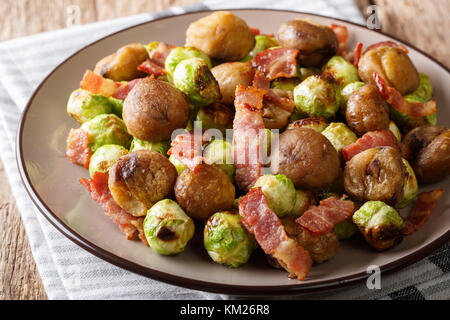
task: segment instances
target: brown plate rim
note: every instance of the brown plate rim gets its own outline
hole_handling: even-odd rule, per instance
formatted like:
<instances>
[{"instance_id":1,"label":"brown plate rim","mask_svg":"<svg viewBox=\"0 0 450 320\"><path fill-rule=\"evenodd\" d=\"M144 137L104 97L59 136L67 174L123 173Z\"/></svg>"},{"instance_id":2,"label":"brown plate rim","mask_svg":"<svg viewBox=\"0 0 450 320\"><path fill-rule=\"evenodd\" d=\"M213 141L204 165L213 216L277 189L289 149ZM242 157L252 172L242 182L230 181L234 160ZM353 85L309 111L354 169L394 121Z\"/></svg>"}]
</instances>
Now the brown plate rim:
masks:
<instances>
[{"instance_id":1,"label":"brown plate rim","mask_svg":"<svg viewBox=\"0 0 450 320\"><path fill-rule=\"evenodd\" d=\"M94 244L83 237L68 226L47 206L33 186L27 172L23 155L23 131L28 112L37 93L50 77L61 67L68 62L75 56L89 47L103 40L128 30L176 16L181 16L205 12L212 12L217 10L200 10L177 15L171 15L158 18L122 29L95 41L77 51L66 59L51 71L39 85L30 98L23 112L18 130L16 145L16 159L21 179L29 196L44 217L58 230L74 243L96 256L116 266L158 281L191 289L215 293L243 296L267 296L309 293L343 288L361 283L370 275L364 272L356 273L352 275L329 280L320 281L312 284L299 282L295 284L268 286L245 286L224 284L191 279L151 269L140 265L118 256ZM430 255L450 240L450 230L426 246L400 259L391 262L380 267L382 274L391 273L401 269ZM221 9L231 11L245 11L249 10L296 13L331 19L351 24L356 27L365 28L364 26L353 22L337 18L316 14L291 10L258 8L241 8L237 9ZM428 54L408 43L377 30L370 30L409 46L439 65L445 71L450 74L450 70L440 62Z\"/></svg>"}]
</instances>

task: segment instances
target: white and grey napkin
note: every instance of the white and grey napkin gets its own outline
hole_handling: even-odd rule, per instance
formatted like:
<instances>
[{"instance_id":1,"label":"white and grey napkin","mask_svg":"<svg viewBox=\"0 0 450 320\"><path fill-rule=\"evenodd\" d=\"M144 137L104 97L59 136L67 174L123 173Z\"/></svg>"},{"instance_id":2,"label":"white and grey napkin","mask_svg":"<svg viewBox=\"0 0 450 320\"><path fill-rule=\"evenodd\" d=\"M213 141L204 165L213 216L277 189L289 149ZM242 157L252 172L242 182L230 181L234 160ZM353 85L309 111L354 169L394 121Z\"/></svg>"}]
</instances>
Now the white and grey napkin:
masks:
<instances>
[{"instance_id":1,"label":"white and grey napkin","mask_svg":"<svg viewBox=\"0 0 450 320\"><path fill-rule=\"evenodd\" d=\"M70 55L82 47L100 38L118 30L163 16L180 14L191 11L210 9L214 10L229 8L253 8L260 7L295 10L320 14L348 20L358 23L364 22L352 0L287 0L269 1L251 0L235 2L222 0L216 1L211 0L200 4L187 7L174 7L164 12L145 14L65 29L7 41L0 44L0 155L5 167L29 240L33 254L47 294L50 299L229 299L236 297L206 293L173 286L137 275L112 265L92 255L79 247L66 238L43 218L34 206L26 193L18 173L15 156L16 132L22 111L34 90L51 70ZM450 247L448 244L432 256L394 274L382 276L382 290L370 290L363 284L352 288L319 294L289 298L367 299L448 299L450 295Z\"/></svg>"}]
</instances>

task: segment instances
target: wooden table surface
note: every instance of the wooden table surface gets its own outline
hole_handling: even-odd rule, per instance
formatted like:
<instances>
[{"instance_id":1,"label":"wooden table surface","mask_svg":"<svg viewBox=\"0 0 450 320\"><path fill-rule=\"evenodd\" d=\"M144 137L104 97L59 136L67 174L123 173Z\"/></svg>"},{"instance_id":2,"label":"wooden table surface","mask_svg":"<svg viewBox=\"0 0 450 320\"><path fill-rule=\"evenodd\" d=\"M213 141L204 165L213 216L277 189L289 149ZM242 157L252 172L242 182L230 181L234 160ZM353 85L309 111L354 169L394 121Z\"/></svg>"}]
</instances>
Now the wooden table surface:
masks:
<instances>
[{"instance_id":1,"label":"wooden table surface","mask_svg":"<svg viewBox=\"0 0 450 320\"><path fill-rule=\"evenodd\" d=\"M32 34L66 27L75 23L84 24L138 13L159 11L175 5L185 5L200 2L199 0L135 0L131 1L121 0L1 0L0 5L0 41ZM367 6L374 4L378 6L378 13L383 31L410 43L433 56L445 65L450 68L450 38L445 34L450 28L450 21L447 17L450 13L450 0L399 0L395 1L381 0L354 0L362 13L367 16ZM26 234L5 174L3 165L0 161L0 299L46 299L47 297L30 250ZM77 16L78 8L73 6L78 6L81 14Z\"/></svg>"}]
</instances>

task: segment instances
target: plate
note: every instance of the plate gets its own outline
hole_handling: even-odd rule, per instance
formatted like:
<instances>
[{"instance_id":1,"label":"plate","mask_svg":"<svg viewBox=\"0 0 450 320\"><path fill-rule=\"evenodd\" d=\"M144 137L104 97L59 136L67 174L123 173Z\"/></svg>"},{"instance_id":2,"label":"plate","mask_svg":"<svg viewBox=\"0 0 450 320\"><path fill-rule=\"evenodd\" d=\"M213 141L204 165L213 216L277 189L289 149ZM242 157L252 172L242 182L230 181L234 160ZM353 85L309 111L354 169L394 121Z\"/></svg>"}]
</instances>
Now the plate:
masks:
<instances>
[{"instance_id":1,"label":"plate","mask_svg":"<svg viewBox=\"0 0 450 320\"><path fill-rule=\"evenodd\" d=\"M383 272L399 269L427 256L450 239L450 199L447 192L424 227L412 236L407 237L401 244L383 253L377 253L360 240L343 241L336 257L330 261L313 267L307 279L301 282L289 279L286 272L269 267L262 253L256 253L248 264L239 269L230 269L213 263L202 246L201 231L191 242L184 253L173 257L160 256L139 242L127 241L116 225L105 215L100 207L79 183L79 178L89 176L86 170L73 164L65 157L66 139L70 129L79 126L66 113L66 103L71 92L77 88L85 70L93 68L97 61L124 45L133 42L163 41L179 45L184 44L186 30L189 24L211 13L206 11L162 18L126 29L106 37L80 50L57 67L40 85L31 98L22 116L17 143L17 161L23 182L31 198L42 214L63 234L80 246L95 255L115 265L148 277L175 285L211 292L240 295L262 295L287 294L326 290L360 282L368 277L367 268L374 265L380 267ZM260 28L262 33L274 33L282 23L295 18L308 18L324 25L336 23L348 26L350 33L349 48L353 47L359 40L366 45L387 40L400 41L352 23L320 16L289 11L250 9L232 11L246 21L249 26ZM450 105L450 72L432 58L409 45L405 44L410 51L410 56L419 70L429 75L435 88L435 98L438 102L438 115L439 123L448 127L450 123L450 111L444 108ZM424 190L440 187L449 190L450 178L439 184L428 186Z\"/></svg>"}]
</instances>

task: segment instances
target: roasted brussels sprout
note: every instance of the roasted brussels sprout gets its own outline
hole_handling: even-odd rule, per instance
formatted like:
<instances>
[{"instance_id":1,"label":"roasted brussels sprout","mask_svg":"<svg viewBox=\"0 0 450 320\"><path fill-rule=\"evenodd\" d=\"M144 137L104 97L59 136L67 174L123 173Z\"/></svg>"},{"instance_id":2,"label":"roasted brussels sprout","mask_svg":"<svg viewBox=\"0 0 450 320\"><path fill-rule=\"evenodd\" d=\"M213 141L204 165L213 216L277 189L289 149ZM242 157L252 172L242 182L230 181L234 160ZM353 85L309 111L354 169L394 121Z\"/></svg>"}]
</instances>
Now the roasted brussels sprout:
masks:
<instances>
[{"instance_id":1,"label":"roasted brussels sprout","mask_svg":"<svg viewBox=\"0 0 450 320\"><path fill-rule=\"evenodd\" d=\"M433 87L430 79L427 75L423 73L419 73L420 82L418 88L413 92L412 93L405 96L405 99L412 98L410 99L415 99L419 100L423 102L429 101L432 98L433 94Z\"/></svg>"},{"instance_id":2,"label":"roasted brussels sprout","mask_svg":"<svg viewBox=\"0 0 450 320\"><path fill-rule=\"evenodd\" d=\"M227 63L223 63L212 68L211 71L218 83L222 97L221 102L227 105L234 106L235 94L236 89L237 85L241 84L245 86L251 86L253 81L254 75L254 70L252 67L251 63L235 62L229 62Z\"/></svg>"},{"instance_id":3,"label":"roasted brussels sprout","mask_svg":"<svg viewBox=\"0 0 450 320\"><path fill-rule=\"evenodd\" d=\"M67 107L67 113L78 122L81 124L87 121L92 119L97 116L103 114L109 114L113 112L113 109L111 103L108 98L100 95L96 95L82 89L76 89L71 95L68 102Z\"/></svg>"},{"instance_id":4,"label":"roasted brussels sprout","mask_svg":"<svg viewBox=\"0 0 450 320\"><path fill-rule=\"evenodd\" d=\"M311 76L297 86L294 90L294 99L296 107L300 111L312 117L318 117L331 118L339 108L340 104L340 91L332 79L324 76Z\"/></svg>"},{"instance_id":5,"label":"roasted brussels sprout","mask_svg":"<svg viewBox=\"0 0 450 320\"><path fill-rule=\"evenodd\" d=\"M252 51L250 51L248 55L242 61L242 62L246 62L254 59L256 55L257 55L261 52L270 48L279 46L279 45L278 41L274 38L263 35L258 35L256 36L255 37L255 45Z\"/></svg>"},{"instance_id":6,"label":"roasted brussels sprout","mask_svg":"<svg viewBox=\"0 0 450 320\"><path fill-rule=\"evenodd\" d=\"M176 157L172 155L169 158L169 160L174 166L175 167L178 174L179 176L186 168L187 170L187 166L186 166Z\"/></svg>"},{"instance_id":7,"label":"roasted brussels sprout","mask_svg":"<svg viewBox=\"0 0 450 320\"><path fill-rule=\"evenodd\" d=\"M122 146L116 145L104 145L97 149L91 158L89 168L89 173L92 178L96 172L108 173L109 169L117 162L119 158L128 153L128 150Z\"/></svg>"},{"instance_id":8,"label":"roasted brussels sprout","mask_svg":"<svg viewBox=\"0 0 450 320\"><path fill-rule=\"evenodd\" d=\"M322 70L322 74L330 77L334 79L341 88L343 88L349 84L360 80L359 77L357 68L354 65L344 58L340 56L334 56L323 66Z\"/></svg>"},{"instance_id":9,"label":"roasted brussels sprout","mask_svg":"<svg viewBox=\"0 0 450 320\"><path fill-rule=\"evenodd\" d=\"M146 49L141 43L132 43L121 48L115 53L105 58L98 62L93 72L115 81L128 81L145 76L146 74L138 70L138 66L149 57Z\"/></svg>"},{"instance_id":10,"label":"roasted brussels sprout","mask_svg":"<svg viewBox=\"0 0 450 320\"><path fill-rule=\"evenodd\" d=\"M150 142L142 140L139 139L135 137L131 143L130 152L132 152L140 150L149 150L157 152L167 157L167 153L170 148L170 142L166 141L158 142Z\"/></svg>"},{"instance_id":11,"label":"roasted brussels sprout","mask_svg":"<svg viewBox=\"0 0 450 320\"><path fill-rule=\"evenodd\" d=\"M400 209L405 207L409 205L416 197L418 193L418 182L415 174L413 169L407 160L402 158L403 163L405 167L405 174L404 191L403 198L399 204L395 207Z\"/></svg>"},{"instance_id":12,"label":"roasted brussels sprout","mask_svg":"<svg viewBox=\"0 0 450 320\"><path fill-rule=\"evenodd\" d=\"M225 212L219 212L210 217L205 226L204 233L204 246L210 256L214 262L235 268L240 267L248 261L257 244L254 238L245 228L242 224L240 215L235 212L227 211Z\"/></svg>"},{"instance_id":13,"label":"roasted brussels sprout","mask_svg":"<svg viewBox=\"0 0 450 320\"><path fill-rule=\"evenodd\" d=\"M350 238L355 234L358 229L356 225L350 220L345 220L337 225L334 229L334 231L339 240L345 240Z\"/></svg>"},{"instance_id":14,"label":"roasted brussels sprout","mask_svg":"<svg viewBox=\"0 0 450 320\"><path fill-rule=\"evenodd\" d=\"M296 198L294 206L289 215L296 216L294 217L299 217L311 206L315 204L315 199L314 194L310 191L296 190Z\"/></svg>"},{"instance_id":15,"label":"roasted brussels sprout","mask_svg":"<svg viewBox=\"0 0 450 320\"><path fill-rule=\"evenodd\" d=\"M122 100L116 99L112 97L109 97L108 99L112 107L112 113L116 114L118 117L122 118L123 112L123 107L124 101Z\"/></svg>"},{"instance_id":16,"label":"roasted brussels sprout","mask_svg":"<svg viewBox=\"0 0 450 320\"><path fill-rule=\"evenodd\" d=\"M261 187L262 190L267 199L268 205L280 218L290 213L293 209L295 204L296 198L296 191L294 185L291 180L284 175L280 174L278 175L264 175L259 178L254 185L254 187Z\"/></svg>"},{"instance_id":17,"label":"roasted brussels sprout","mask_svg":"<svg viewBox=\"0 0 450 320\"><path fill-rule=\"evenodd\" d=\"M128 149L132 140L132 136L128 134L127 129L123 121L115 115L111 114L102 114L104 115L99 115L84 123L80 128L89 134L89 147L92 153L94 152L100 147L104 145L114 144L122 146Z\"/></svg>"},{"instance_id":18,"label":"roasted brussels sprout","mask_svg":"<svg viewBox=\"0 0 450 320\"><path fill-rule=\"evenodd\" d=\"M321 132L328 139L338 152L343 148L357 141L357 137L355 133L348 128L344 123L331 123L326 129Z\"/></svg>"},{"instance_id":19,"label":"roasted brussels sprout","mask_svg":"<svg viewBox=\"0 0 450 320\"><path fill-rule=\"evenodd\" d=\"M352 219L359 229L369 244L376 249L380 251L386 250L402 241L403 237L403 232L405 225L402 218L396 210L383 202L379 201L368 201L360 209L355 212Z\"/></svg>"},{"instance_id":20,"label":"roasted brussels sprout","mask_svg":"<svg viewBox=\"0 0 450 320\"><path fill-rule=\"evenodd\" d=\"M232 183L234 183L235 168L233 164L232 149L232 145L230 142L223 140L214 140L206 147L203 153L203 158L205 163L211 165L216 165L222 169L227 175Z\"/></svg>"},{"instance_id":21,"label":"roasted brussels sprout","mask_svg":"<svg viewBox=\"0 0 450 320\"><path fill-rule=\"evenodd\" d=\"M218 11L191 24L186 33L186 45L198 48L205 52L214 60L227 62L238 61L246 57L250 51L255 47L255 38L253 33L244 20L234 15L230 12L224 11Z\"/></svg>"},{"instance_id":22,"label":"roasted brussels sprout","mask_svg":"<svg viewBox=\"0 0 450 320\"><path fill-rule=\"evenodd\" d=\"M154 251L162 255L174 255L183 252L187 244L194 234L195 228L193 220L187 216L180 206L174 201L169 199L165 199L158 202L149 210L143 224L144 232L149 245Z\"/></svg>"},{"instance_id":23,"label":"roasted brussels sprout","mask_svg":"<svg viewBox=\"0 0 450 320\"><path fill-rule=\"evenodd\" d=\"M179 63L185 60L192 58L199 58L203 60L209 68L213 68L212 67L211 61L207 54L196 48L190 47L177 47L172 50L167 57L165 61L165 69L170 76L173 76L175 70Z\"/></svg>"},{"instance_id":24,"label":"roasted brussels sprout","mask_svg":"<svg viewBox=\"0 0 450 320\"><path fill-rule=\"evenodd\" d=\"M196 117L196 121L201 122L203 130L213 129L217 129L221 131L225 136L226 129L230 129L233 127L234 113L230 108L220 103L214 103L214 104L200 108L198 112Z\"/></svg>"},{"instance_id":25,"label":"roasted brussels sprout","mask_svg":"<svg viewBox=\"0 0 450 320\"><path fill-rule=\"evenodd\" d=\"M341 91L341 103L340 105L342 114L345 116L345 109L350 95L362 87L365 86L365 83L360 81L356 81L358 82L354 82L350 83L344 87Z\"/></svg>"},{"instance_id":26,"label":"roasted brussels sprout","mask_svg":"<svg viewBox=\"0 0 450 320\"><path fill-rule=\"evenodd\" d=\"M308 128L320 133L324 130L329 126L329 123L323 118L307 118L299 120L293 122L288 125L287 129L302 128Z\"/></svg>"},{"instance_id":27,"label":"roasted brussels sprout","mask_svg":"<svg viewBox=\"0 0 450 320\"><path fill-rule=\"evenodd\" d=\"M209 105L221 99L221 95L218 83L212 74L208 66L203 59L197 58L190 58L179 63L176 68L173 75L174 86L187 95L189 99L194 105L201 106Z\"/></svg>"},{"instance_id":28,"label":"roasted brussels sprout","mask_svg":"<svg viewBox=\"0 0 450 320\"><path fill-rule=\"evenodd\" d=\"M389 124L389 129L394 135L399 142L401 142L402 138L402 135L399 128L398 127L395 123L395 122L391 120Z\"/></svg>"}]
</instances>

